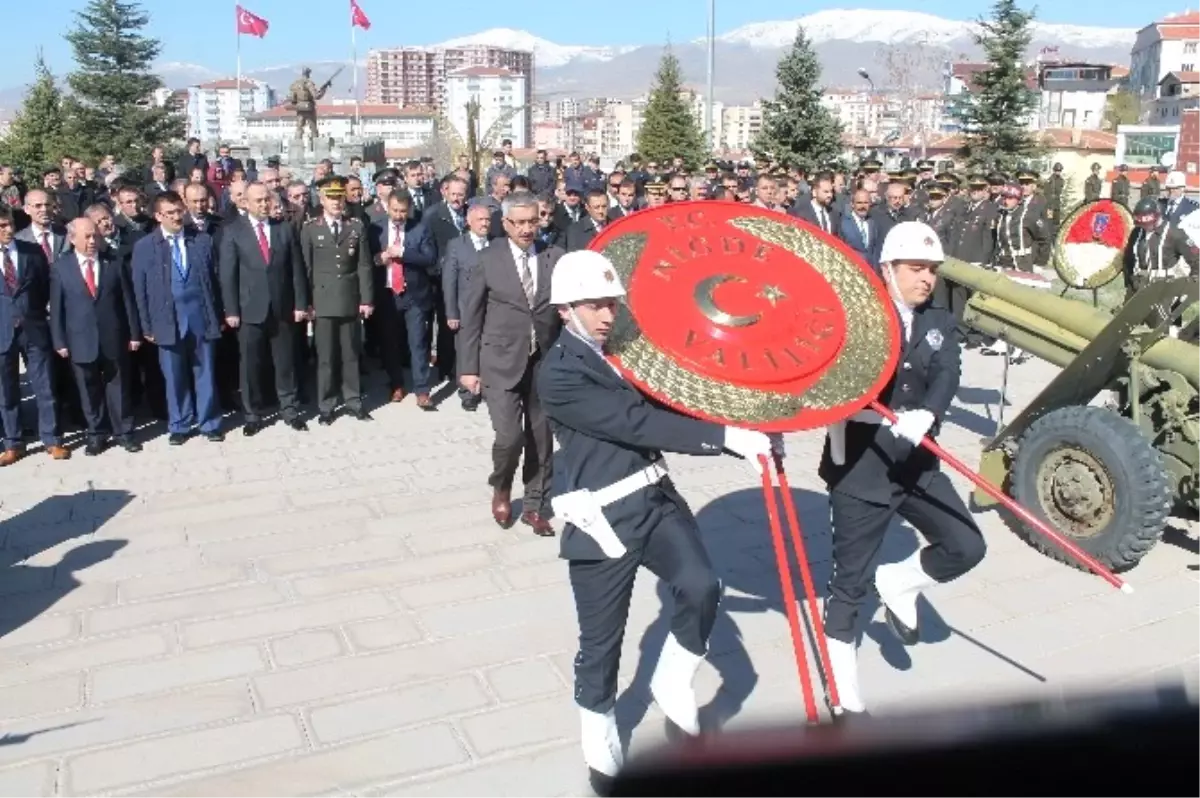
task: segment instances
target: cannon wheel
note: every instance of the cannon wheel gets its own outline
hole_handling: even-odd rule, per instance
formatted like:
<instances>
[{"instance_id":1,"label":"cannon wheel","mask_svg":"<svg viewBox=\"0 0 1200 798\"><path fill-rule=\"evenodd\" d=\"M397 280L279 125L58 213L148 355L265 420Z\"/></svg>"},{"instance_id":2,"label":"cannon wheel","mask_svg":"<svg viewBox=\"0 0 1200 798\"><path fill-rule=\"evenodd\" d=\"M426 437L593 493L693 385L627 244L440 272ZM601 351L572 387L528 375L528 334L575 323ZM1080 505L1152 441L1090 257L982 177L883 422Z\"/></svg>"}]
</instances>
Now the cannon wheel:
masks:
<instances>
[{"instance_id":1,"label":"cannon wheel","mask_svg":"<svg viewBox=\"0 0 1200 798\"><path fill-rule=\"evenodd\" d=\"M1033 422L1021 439L1013 466L1010 486L1015 499L1116 572L1132 568L1155 544L1165 528L1171 504L1171 495L1161 455L1130 421L1104 408L1074 405L1054 411ZM1043 537L1017 523L1018 532L1035 548L1055 559L1078 567L1076 562Z\"/></svg>"}]
</instances>

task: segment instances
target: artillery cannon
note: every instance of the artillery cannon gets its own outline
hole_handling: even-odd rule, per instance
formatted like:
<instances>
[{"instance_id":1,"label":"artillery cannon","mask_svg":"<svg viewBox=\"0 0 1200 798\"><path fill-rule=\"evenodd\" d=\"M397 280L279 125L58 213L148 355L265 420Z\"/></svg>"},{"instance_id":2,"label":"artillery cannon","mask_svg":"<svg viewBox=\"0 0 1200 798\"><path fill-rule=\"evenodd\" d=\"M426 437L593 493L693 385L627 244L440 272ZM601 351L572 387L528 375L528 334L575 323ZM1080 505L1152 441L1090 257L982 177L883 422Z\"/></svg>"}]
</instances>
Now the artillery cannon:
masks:
<instances>
[{"instance_id":1,"label":"artillery cannon","mask_svg":"<svg viewBox=\"0 0 1200 798\"><path fill-rule=\"evenodd\" d=\"M1153 283L1132 296L1115 315L1081 302L1017 284L1000 274L948 258L941 270L942 276L975 291L964 312L965 324L1059 366L1063 371L1015 418L984 445L980 473L1114 571L1132 568L1161 537L1171 511L1196 511L1200 496L1200 403L1200 350L1192 323L1176 338L1168 336L1169 324L1198 299L1197 279L1182 278ZM1059 561L1072 562L1057 546L1019 525L1018 530L1033 546ZM975 492L974 503L982 508L996 503L984 493ZM1096 406L1095 400L1108 390L1115 398L1105 406ZM1151 328L1147 318L1163 320Z\"/></svg>"}]
</instances>

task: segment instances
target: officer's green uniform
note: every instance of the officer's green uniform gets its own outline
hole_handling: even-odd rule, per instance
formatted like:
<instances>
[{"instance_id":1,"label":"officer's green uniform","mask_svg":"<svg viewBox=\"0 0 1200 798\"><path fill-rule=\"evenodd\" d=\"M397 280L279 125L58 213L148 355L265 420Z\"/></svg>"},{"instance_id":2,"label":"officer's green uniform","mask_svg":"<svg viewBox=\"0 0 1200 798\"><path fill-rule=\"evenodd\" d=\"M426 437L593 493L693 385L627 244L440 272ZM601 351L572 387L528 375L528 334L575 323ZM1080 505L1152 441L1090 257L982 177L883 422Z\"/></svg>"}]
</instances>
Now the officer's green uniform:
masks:
<instances>
[{"instance_id":1,"label":"officer's green uniform","mask_svg":"<svg viewBox=\"0 0 1200 798\"><path fill-rule=\"evenodd\" d=\"M301 231L300 244L309 279L315 314L314 335L318 361L317 384L318 408L322 423L329 423L338 404L339 386L342 400L349 411L360 418L368 418L363 410L359 364L362 347L362 326L360 320L360 306L373 306L373 275L365 228L359 219L343 217L332 221L323 213L307 221ZM319 188L324 196L332 198L344 197L345 179L335 176L323 180Z\"/></svg>"},{"instance_id":2,"label":"officer's green uniform","mask_svg":"<svg viewBox=\"0 0 1200 798\"><path fill-rule=\"evenodd\" d=\"M1103 182L1099 175L1100 167L1097 163L1092 165L1092 174L1085 180L1084 193L1084 200L1088 202L1099 200L1101 198Z\"/></svg>"},{"instance_id":3,"label":"officer's green uniform","mask_svg":"<svg viewBox=\"0 0 1200 798\"><path fill-rule=\"evenodd\" d=\"M1117 167L1118 171L1117 177L1113 179L1111 190L1111 197L1113 201L1124 205L1128 207L1130 203L1130 185L1127 173L1127 167L1123 164Z\"/></svg>"}]
</instances>

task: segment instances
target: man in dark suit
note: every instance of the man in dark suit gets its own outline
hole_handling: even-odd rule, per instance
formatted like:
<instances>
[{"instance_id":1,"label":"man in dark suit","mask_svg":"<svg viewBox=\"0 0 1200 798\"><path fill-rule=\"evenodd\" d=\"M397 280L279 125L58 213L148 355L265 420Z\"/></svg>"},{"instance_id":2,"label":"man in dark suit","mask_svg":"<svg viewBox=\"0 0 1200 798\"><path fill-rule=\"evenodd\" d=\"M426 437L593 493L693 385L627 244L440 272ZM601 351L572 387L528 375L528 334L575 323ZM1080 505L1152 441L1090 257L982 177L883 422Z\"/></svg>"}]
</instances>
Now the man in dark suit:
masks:
<instances>
[{"instance_id":1,"label":"man in dark suit","mask_svg":"<svg viewBox=\"0 0 1200 798\"><path fill-rule=\"evenodd\" d=\"M586 215L568 228L566 238L566 250L570 252L587 248L591 241L604 227L608 221L608 212L609 208L607 194L602 190L594 190L587 192L585 198L585 205Z\"/></svg>"},{"instance_id":2,"label":"man in dark suit","mask_svg":"<svg viewBox=\"0 0 1200 798\"><path fill-rule=\"evenodd\" d=\"M876 204L870 214L875 220L880 241L886 240L887 235L893 227L902 222L916 220L916 211L906 204L907 196L907 189L903 182L892 181L887 184L883 203Z\"/></svg>"},{"instance_id":3,"label":"man in dark suit","mask_svg":"<svg viewBox=\"0 0 1200 798\"><path fill-rule=\"evenodd\" d=\"M798 198L791 208L789 214L805 221L836 237L841 232L841 216L833 206L834 192L834 179L830 173L823 172L815 176L811 184L811 194L807 197Z\"/></svg>"},{"instance_id":4,"label":"man in dark suit","mask_svg":"<svg viewBox=\"0 0 1200 798\"><path fill-rule=\"evenodd\" d=\"M614 221L636 212L636 184L631 178L624 178L616 190L616 202L608 209L607 220Z\"/></svg>"},{"instance_id":5,"label":"man in dark suit","mask_svg":"<svg viewBox=\"0 0 1200 798\"><path fill-rule=\"evenodd\" d=\"M345 217L345 178L330 175L317 187L321 194L322 214L305 223L300 235L300 244L312 297L315 345L317 357L317 398L320 425L327 426L333 422L339 396L350 414L362 422L373 419L363 406L359 367L362 348L362 327L360 319L369 319L374 309L373 272L367 232L360 220Z\"/></svg>"},{"instance_id":6,"label":"man in dark suit","mask_svg":"<svg viewBox=\"0 0 1200 798\"><path fill-rule=\"evenodd\" d=\"M431 349L440 375L453 382L455 373L455 331L448 326L441 276L441 264L451 242L461 236L466 227L468 187L467 181L451 174L444 182L442 194L444 199L428 208L421 219L434 239L437 263L430 273L434 278L432 289L434 309L431 321Z\"/></svg>"},{"instance_id":7,"label":"man in dark suit","mask_svg":"<svg viewBox=\"0 0 1200 798\"><path fill-rule=\"evenodd\" d=\"M154 210L159 229L137 241L132 254L132 278L140 325L146 340L157 347L159 365L166 384L169 444L181 445L192 435L194 426L210 441L222 442L221 413L216 391L215 346L221 335L221 313L216 271L216 254L211 236L184 225L184 200L173 192L163 192L154 199Z\"/></svg>"},{"instance_id":8,"label":"man in dark suit","mask_svg":"<svg viewBox=\"0 0 1200 798\"><path fill-rule=\"evenodd\" d=\"M490 208L480 202L473 202L467 212L467 230L459 237L450 241L441 260L442 291L445 301L448 328L458 335L461 328L461 299L466 292L468 283L479 267L481 251L488 245L491 220ZM458 391L463 408L472 412L476 410L480 401L479 395L468 391L460 385Z\"/></svg>"},{"instance_id":9,"label":"man in dark suit","mask_svg":"<svg viewBox=\"0 0 1200 798\"><path fill-rule=\"evenodd\" d=\"M960 577L980 562L986 550L982 535L948 477L940 471L937 458L918 446L927 433L935 436L959 386L960 356L954 314L930 302L944 254L935 230L920 222L902 222L890 231L881 249L881 270L897 308L904 343L896 372L879 399L898 416L893 424L869 409L829 428L819 472L830 493L834 564L825 619L829 656L843 710L852 713L865 712L858 688L855 645L859 610L869 595L871 568L893 516L898 513L931 543L902 562L879 566L873 582L884 606L887 624L906 646L918 641L916 601L924 589Z\"/></svg>"},{"instance_id":10,"label":"man in dark suit","mask_svg":"<svg viewBox=\"0 0 1200 798\"><path fill-rule=\"evenodd\" d=\"M412 375L413 389L418 407L430 411L437 409L431 401L432 378L430 366L429 319L434 308L433 277L437 254L428 226L413 219L409 207L412 200L406 189L401 188L392 192L388 199L386 220L376 221L370 237L376 276L375 291L378 300L376 304L382 336L381 344L384 363L391 385L391 401L403 401L403 364L406 348Z\"/></svg>"},{"instance_id":11,"label":"man in dark suit","mask_svg":"<svg viewBox=\"0 0 1200 798\"><path fill-rule=\"evenodd\" d=\"M853 192L848 212L841 219L840 238L871 266L878 269L878 256L881 243L875 219L870 215L871 201L869 192L859 189Z\"/></svg>"},{"instance_id":12,"label":"man in dark suit","mask_svg":"<svg viewBox=\"0 0 1200 798\"><path fill-rule=\"evenodd\" d=\"M51 267L49 290L49 320L53 345L59 356L70 361L81 399L88 437L85 454L95 457L106 448L110 434L114 434L124 449L132 453L141 451L142 446L133 439L133 416L130 398L130 353L140 349L142 336L129 273L125 267L104 249L95 223L84 217L72 222L69 231L73 252L63 254Z\"/></svg>"},{"instance_id":13,"label":"man in dark suit","mask_svg":"<svg viewBox=\"0 0 1200 798\"><path fill-rule=\"evenodd\" d=\"M620 658L630 599L639 567L643 566L669 585L674 601L671 629L650 681L651 693L674 728L694 737L700 733L694 677L704 657L717 612L721 588L693 515L668 476L662 451L714 457L728 450L746 458L759 471L757 456L772 453L772 439L761 433L685 417L649 401L605 360L603 350L625 292L611 262L597 252L583 251L563 255L553 274L551 296L565 327L538 370L537 385L558 440L567 490L552 501L566 522L559 555L568 561L580 632L573 694L581 715L584 757L597 795L610 794L606 787L623 762L615 712Z\"/></svg>"},{"instance_id":14,"label":"man in dark suit","mask_svg":"<svg viewBox=\"0 0 1200 798\"><path fill-rule=\"evenodd\" d=\"M439 201L438 195L425 183L424 168L418 160L410 160L404 165L404 186L412 197L410 213L416 221L421 221L425 212Z\"/></svg>"},{"instance_id":15,"label":"man in dark suit","mask_svg":"<svg viewBox=\"0 0 1200 798\"><path fill-rule=\"evenodd\" d=\"M269 189L257 182L246 190L246 215L231 219L219 245L219 274L226 325L239 330L241 369L241 390L245 423L243 435L253 436L263 429L265 372L268 361L272 364L281 415L286 424L296 431L307 431L307 424L301 419L296 386L296 325L306 322L310 303L307 279L298 241L290 224L271 220Z\"/></svg>"},{"instance_id":16,"label":"man in dark suit","mask_svg":"<svg viewBox=\"0 0 1200 798\"><path fill-rule=\"evenodd\" d=\"M556 261L565 253L555 247L540 251L534 246L540 220L537 197L526 191L507 196L502 209L506 238L496 239L481 253L479 269L473 274L460 301L461 316L459 364L459 383L470 392L484 395L495 433L492 473L488 480L493 490L491 507L494 520L505 529L512 525L511 486L524 452L524 493L521 520L541 537L555 534L544 513L551 475L552 438L547 418L541 408L533 378L536 367L557 336L562 324L554 307L549 303L550 279Z\"/></svg>"},{"instance_id":17,"label":"man in dark suit","mask_svg":"<svg viewBox=\"0 0 1200 798\"><path fill-rule=\"evenodd\" d=\"M4 451L0 456L0 467L13 464L25 454L19 412L21 396L19 364L21 358L25 359L27 375L36 398L39 436L48 453L55 460L69 459L70 452L62 446L57 419L51 369L54 356L47 315L49 284L49 266L39 246L15 238L15 220L12 208L0 204L0 343L0 419L3 425Z\"/></svg>"},{"instance_id":18,"label":"man in dark suit","mask_svg":"<svg viewBox=\"0 0 1200 798\"><path fill-rule=\"evenodd\" d=\"M45 189L32 189L26 194L24 209L30 220L30 225L17 233L16 238L39 246L48 262L52 263L71 247L65 228L54 222L53 215L54 211L50 194Z\"/></svg>"}]
</instances>

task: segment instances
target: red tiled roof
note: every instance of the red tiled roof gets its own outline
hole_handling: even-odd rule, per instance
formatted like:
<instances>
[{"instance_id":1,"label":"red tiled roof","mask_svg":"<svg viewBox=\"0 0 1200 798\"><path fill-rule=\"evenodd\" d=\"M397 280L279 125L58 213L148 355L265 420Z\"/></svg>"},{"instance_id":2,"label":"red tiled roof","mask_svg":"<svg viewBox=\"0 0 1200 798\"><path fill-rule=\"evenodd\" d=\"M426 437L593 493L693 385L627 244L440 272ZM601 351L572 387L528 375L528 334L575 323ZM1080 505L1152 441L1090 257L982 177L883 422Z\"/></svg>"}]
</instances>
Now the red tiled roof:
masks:
<instances>
[{"instance_id":1,"label":"red tiled roof","mask_svg":"<svg viewBox=\"0 0 1200 798\"><path fill-rule=\"evenodd\" d=\"M236 78L226 78L207 82L199 85L196 88L203 90L236 90L240 84ZM242 88L253 88L259 86L258 81L244 77L240 80Z\"/></svg>"},{"instance_id":2,"label":"red tiled roof","mask_svg":"<svg viewBox=\"0 0 1200 798\"><path fill-rule=\"evenodd\" d=\"M1069 128L1050 128L1039 131L1042 141L1049 146L1062 150L1078 150L1092 152L1114 153L1116 149L1116 143L1117 137L1115 133L1097 130L1080 130ZM1079 134L1076 142L1076 134Z\"/></svg>"},{"instance_id":3,"label":"red tiled roof","mask_svg":"<svg viewBox=\"0 0 1200 798\"><path fill-rule=\"evenodd\" d=\"M1170 78L1174 78L1180 82L1185 84L1200 83L1200 72L1196 71L1175 71L1167 74L1160 82L1160 84Z\"/></svg>"},{"instance_id":4,"label":"red tiled roof","mask_svg":"<svg viewBox=\"0 0 1200 798\"><path fill-rule=\"evenodd\" d=\"M1171 26L1171 28L1162 28L1162 23L1159 23L1158 35L1163 37L1167 41L1177 41L1183 38L1200 38L1200 25L1185 25Z\"/></svg>"},{"instance_id":5,"label":"red tiled roof","mask_svg":"<svg viewBox=\"0 0 1200 798\"><path fill-rule=\"evenodd\" d=\"M406 108L395 105L383 104L364 104L359 104L358 111L359 116L365 118L434 118L435 112L420 108ZM317 118L354 118L356 111L354 104L339 104L335 105L317 105ZM286 105L279 105L266 111L248 115L246 119L259 120L295 117L295 111Z\"/></svg>"},{"instance_id":6,"label":"red tiled roof","mask_svg":"<svg viewBox=\"0 0 1200 798\"><path fill-rule=\"evenodd\" d=\"M1123 78L1128 76L1130 72L1129 68L1121 65L1113 65L1111 69L1111 77L1115 79Z\"/></svg>"},{"instance_id":7,"label":"red tiled roof","mask_svg":"<svg viewBox=\"0 0 1200 798\"><path fill-rule=\"evenodd\" d=\"M519 73L513 71L502 67L492 67L477 66L473 67L468 67L453 71L448 75L455 77L518 77Z\"/></svg>"}]
</instances>

